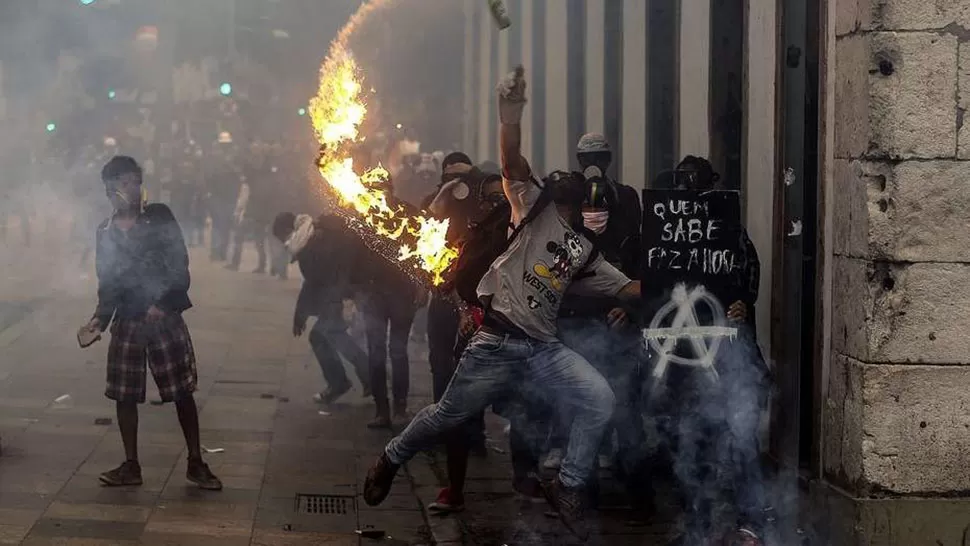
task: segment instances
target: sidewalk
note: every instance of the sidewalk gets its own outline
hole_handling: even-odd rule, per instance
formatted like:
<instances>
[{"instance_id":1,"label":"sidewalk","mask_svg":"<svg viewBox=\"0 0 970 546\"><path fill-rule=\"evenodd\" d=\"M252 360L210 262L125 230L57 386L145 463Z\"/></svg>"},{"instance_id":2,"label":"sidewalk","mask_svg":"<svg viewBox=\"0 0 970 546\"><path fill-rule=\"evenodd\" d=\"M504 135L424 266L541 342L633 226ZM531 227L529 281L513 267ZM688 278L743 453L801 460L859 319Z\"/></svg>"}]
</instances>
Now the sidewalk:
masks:
<instances>
[{"instance_id":1,"label":"sidewalk","mask_svg":"<svg viewBox=\"0 0 970 546\"><path fill-rule=\"evenodd\" d=\"M429 516L432 533L439 544L468 544L478 546L568 544L578 543L555 518L550 517L548 504L520 500L512 491L510 479L512 471L501 423L493 415L487 419L490 437L502 442L493 442L488 457L472 457L466 487L466 510L462 514L442 518L434 515ZM602 501L598 511L589 513L587 523L592 533L587 545L620 545L667 544L675 510L669 506L662 506L660 515L648 525L633 525L627 523L628 510L618 484L604 473ZM425 477L412 470L418 495L427 502L433 501L438 491L438 478L443 484L446 477L444 455L424 454L414 461L431 467L436 477Z\"/></svg>"},{"instance_id":2,"label":"sidewalk","mask_svg":"<svg viewBox=\"0 0 970 546\"><path fill-rule=\"evenodd\" d=\"M467 512L458 518L429 518L422 507L433 500L444 481L442 455L420 455L399 476L388 500L378 508L367 507L360 496L367 468L389 438L389 433L367 430L374 406L355 389L326 415L309 398L324 385L306 339L294 339L290 332L292 312L300 282L295 267L289 281L227 271L193 250L192 263L194 308L186 313L198 355L200 379L198 395L203 446L222 451L205 456L226 487L222 492L203 492L186 483L184 443L172 405L145 404L140 411L140 453L145 484L137 488L106 489L98 485L97 474L120 464L123 454L112 405L103 395L105 340L84 351L77 348L73 331L89 317L96 299L93 273L54 267L44 275L21 275L15 288L0 289L0 302L32 302L0 335L0 433L4 442L0 461L0 544L240 546L462 543L486 545L570 543L559 522L544 516L545 504L521 507L512 495L509 458L500 420L490 415L489 424L495 447L487 458L471 461ZM665 526L637 528L622 525L623 513L607 508L597 522L603 534L590 544L649 544L663 536ZM424 344L412 343L411 410L417 410L430 400L430 380ZM365 530L385 539L361 538L355 531Z\"/></svg>"},{"instance_id":3,"label":"sidewalk","mask_svg":"<svg viewBox=\"0 0 970 546\"><path fill-rule=\"evenodd\" d=\"M193 310L186 313L198 354L200 378L198 397L204 447L224 450L206 457L227 488L220 493L202 492L184 481L185 451L173 407L145 404L140 413L140 455L146 484L137 488L106 489L99 486L96 475L119 464L124 456L114 421L114 406L103 397L105 341L81 352L74 339L75 327L89 317L94 304L94 282L71 272L79 284L66 287L24 277L18 289L41 302L23 319L0 333L0 433L3 437L3 454L0 458L0 544L47 544L246 545L359 544L357 529L383 530L391 537L384 544L428 543L430 539L420 505L405 475L395 487L394 496L379 510L368 509L358 497L367 465L388 439L388 434L366 430L364 423L372 417L370 402L351 392L332 415L322 416L309 397L323 385L305 339L294 339L290 333L292 312L300 280L281 281L245 273L229 273L193 251ZM428 390L420 379L426 367L415 363L415 396L426 398ZM298 505L297 494L332 496L328 503L318 500ZM322 514L298 514L299 508L329 508Z\"/></svg>"}]
</instances>

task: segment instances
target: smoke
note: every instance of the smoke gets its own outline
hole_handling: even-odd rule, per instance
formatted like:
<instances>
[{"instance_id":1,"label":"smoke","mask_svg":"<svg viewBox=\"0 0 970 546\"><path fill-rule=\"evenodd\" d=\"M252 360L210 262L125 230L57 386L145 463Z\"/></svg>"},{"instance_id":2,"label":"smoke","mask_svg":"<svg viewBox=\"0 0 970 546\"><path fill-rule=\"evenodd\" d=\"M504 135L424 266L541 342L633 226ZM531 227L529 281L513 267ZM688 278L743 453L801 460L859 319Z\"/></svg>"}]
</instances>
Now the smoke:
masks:
<instances>
[{"instance_id":1,"label":"smoke","mask_svg":"<svg viewBox=\"0 0 970 546\"><path fill-rule=\"evenodd\" d=\"M762 536L770 532L781 503L792 502L786 490L795 486L765 474L762 464L761 425L771 389L769 373L750 326L742 325L736 338L722 342L715 358L716 376L701 368L672 365L662 385L649 384L651 415L656 427L653 433L659 441L658 452L672 464L675 481L682 497L683 514L679 527L686 544L701 544L708 538L736 531L739 525L755 531Z\"/></svg>"},{"instance_id":2,"label":"smoke","mask_svg":"<svg viewBox=\"0 0 970 546\"><path fill-rule=\"evenodd\" d=\"M0 259L6 272L5 281L6 289L22 282L25 294L90 294L93 288L95 229L108 214L109 207L99 176L100 164L92 153L87 152L65 162L62 158L42 158L30 153L5 155L0 160L4 177L1 181L3 193L0 217ZM13 145L4 151L23 150L21 146Z\"/></svg>"},{"instance_id":3,"label":"smoke","mask_svg":"<svg viewBox=\"0 0 970 546\"><path fill-rule=\"evenodd\" d=\"M741 526L756 532L769 544L791 544L776 537L794 535L794 528L782 528L776 518L798 513L796 486L790 475L777 476L765 471L763 464L762 425L772 385L768 370L750 326L741 324L736 338L721 342L715 361L717 376L702 368L671 364L662 385L655 385L652 373L657 355L646 355L637 328L609 330L601 320L559 319L560 335L563 342L583 356L608 382L617 397L613 420L599 448L599 454L611 457L626 500L636 506L655 499L664 505L668 494L672 494L679 508L677 530L682 545L706 544L715 537L733 536ZM497 409L501 416L520 427L520 440L537 458L552 448L565 449L575 416L562 412L564 401L551 399L546 385L520 385L521 392ZM671 489L663 487L665 466L672 471ZM592 518L589 523L595 527L600 520ZM513 442L513 466L516 454Z\"/></svg>"},{"instance_id":4,"label":"smoke","mask_svg":"<svg viewBox=\"0 0 970 546\"><path fill-rule=\"evenodd\" d=\"M422 152L429 152L435 149L451 149L461 139L464 30L463 3L450 0L372 0L362 6L338 35L338 43L346 45L353 53L355 60L362 70L365 87L374 89L368 108L368 119L365 131L394 130L401 126L397 138L412 137L422 142Z\"/></svg>"}]
</instances>

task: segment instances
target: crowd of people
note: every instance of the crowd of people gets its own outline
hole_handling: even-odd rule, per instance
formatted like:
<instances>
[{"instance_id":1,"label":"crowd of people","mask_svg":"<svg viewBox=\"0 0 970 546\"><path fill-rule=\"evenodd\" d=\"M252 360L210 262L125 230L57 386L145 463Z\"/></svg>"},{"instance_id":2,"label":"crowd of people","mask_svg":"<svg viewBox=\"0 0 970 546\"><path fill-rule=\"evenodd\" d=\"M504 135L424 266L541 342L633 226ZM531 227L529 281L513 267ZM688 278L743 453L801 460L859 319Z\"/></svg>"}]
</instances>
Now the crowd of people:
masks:
<instances>
[{"instance_id":1,"label":"crowd of people","mask_svg":"<svg viewBox=\"0 0 970 546\"><path fill-rule=\"evenodd\" d=\"M193 142L173 146L163 178L169 190L169 201L176 216L180 219L187 243L191 247L205 245L205 233L209 233L208 249L211 261L224 262L227 269L238 271L241 266L244 247L251 245L256 250L257 262L253 274L267 274L282 279L288 278L288 258L282 246L270 237L270 227L274 211L309 201L311 189L307 178L313 151L297 144L283 145L255 138L246 143L235 143L231 134L223 132L209 150L204 150Z\"/></svg>"},{"instance_id":2,"label":"crowd of people","mask_svg":"<svg viewBox=\"0 0 970 546\"><path fill-rule=\"evenodd\" d=\"M351 362L366 393L373 397L377 415L369 427L388 428L395 418L408 426L390 442L368 473L364 496L369 505L382 503L399 468L421 451L445 441L449 484L428 509L445 514L464 510L463 490L469 454L485 450L484 415L487 408L509 421L514 490L527 499L548 499L565 525L581 538L589 534L583 511L598 498L597 469L612 469L625 485L636 520L653 515L654 480L666 470L680 481L686 519L683 544L706 544L717 536L745 546L762 545L767 508L759 459L758 428L769 376L755 338L753 307L757 298L758 257L746 234L742 233L745 256L737 271L745 295L728 306L727 318L741 333L718 353L719 383L711 384L688 368L669 375L667 389L645 390L653 357L645 347L640 331L644 315L640 297L641 211L638 191L607 176L613 154L603 135L587 134L576 144L581 173L561 169L539 179L520 152L520 121L525 104L523 74L506 79L500 98L502 164L476 163L465 153L453 152L419 174L439 176L438 184L418 205L449 222L448 240L461 251L444 285L431 291L427 315L427 334L434 403L412 417L407 413L408 333L426 293L370 249L336 216L279 213L271 231L298 263L305 279L294 317L294 334L302 334L308 316L318 317L309 337L329 387L315 399L330 404L351 389L340 359ZM718 179L707 159L690 156L655 182L672 190L714 190ZM367 318L366 352L349 339L341 310L346 299L353 299ZM657 429L663 449L649 453L644 415L652 413L667 425ZM390 353L393 407L388 400L386 360ZM388 187L399 199L403 185L392 177ZM734 518L727 531L723 519L726 505ZM559 472L551 482L543 479L543 470ZM354 167L370 166L358 157ZM708 411L712 400L721 411Z\"/></svg>"},{"instance_id":3,"label":"crowd of people","mask_svg":"<svg viewBox=\"0 0 970 546\"><path fill-rule=\"evenodd\" d=\"M79 343L112 327L107 396L116 401L127 461L100 478L107 485L141 484L137 450L137 403L144 400L147 361L164 401L175 401L189 451L188 479L209 490L222 487L200 456L197 415L192 396L197 376L188 333L180 313L189 308L187 247L207 245L210 259L238 272L244 246L255 246L258 273L286 279L290 263L296 262L303 278L293 317L292 334L301 336L315 317L308 338L327 385L313 400L332 405L354 388L342 362L351 364L364 395L373 398L376 410L370 428L389 429L395 422L407 426L379 456L366 477L364 499L373 506L385 500L397 471L419 452L445 442L449 484L428 508L443 515L463 510L468 456L485 450L484 413L489 409L507 420L515 491L527 499L549 501L563 523L581 539L589 535L584 510L598 500L597 471L610 468L626 487L633 515L641 522L653 516L654 482L666 469L680 482L686 522L683 545L705 544L728 533L736 545L763 545L767 507L759 460L758 423L770 379L755 336L754 313L759 275L757 252L743 232L744 261L738 265L744 296L728 305L727 318L740 332L717 353L718 383L701 380L691 368L670 374L666 390L647 389L653 358L642 339L641 263L641 206L637 190L608 176L613 154L603 135L585 134L576 145L576 158L582 172L558 169L541 178L521 152L521 119L526 106L524 73L519 71L502 81L499 96L501 165L473 161L466 153L418 154L402 162L388 181L389 199L449 220L448 241L461 250L443 285L429 291L364 243L332 209L308 210L313 150L253 140L241 147L225 133L207 150L189 140L172 146L155 167L170 205L146 205L141 165L110 147L83 152L82 169L99 169L107 155L114 156L100 172L113 212L101 213L101 192L80 192L75 198L92 214L75 216L78 238L91 241L79 257L83 265L95 249L99 304L92 320L79 331ZM409 382L408 346L419 310L425 307L434 403L413 415L408 410ZM690 156L655 182L670 189L711 190L719 180L707 159ZM350 301L362 317L367 341L362 347L350 333L344 306ZM644 414L663 415L659 450L649 451ZM359 149L354 166L363 171L383 159ZM164 264L149 264L136 258L141 252L162 252ZM104 220L93 239L89 228L98 214ZM138 334L149 323L156 335L149 340ZM159 344L181 349L175 360ZM731 515L730 532L724 526L725 505Z\"/></svg>"}]
</instances>

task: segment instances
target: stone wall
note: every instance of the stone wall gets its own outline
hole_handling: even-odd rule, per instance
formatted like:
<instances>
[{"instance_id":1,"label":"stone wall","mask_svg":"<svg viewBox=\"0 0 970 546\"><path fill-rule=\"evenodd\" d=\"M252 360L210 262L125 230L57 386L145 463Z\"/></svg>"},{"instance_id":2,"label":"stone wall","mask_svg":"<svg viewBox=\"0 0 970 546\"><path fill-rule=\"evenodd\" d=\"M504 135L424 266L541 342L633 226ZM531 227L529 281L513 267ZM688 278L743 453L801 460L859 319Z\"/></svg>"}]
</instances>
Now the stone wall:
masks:
<instances>
[{"instance_id":1,"label":"stone wall","mask_svg":"<svg viewBox=\"0 0 970 546\"><path fill-rule=\"evenodd\" d=\"M822 457L825 479L858 500L970 496L970 129L963 120L970 101L970 0L832 0L836 14L834 76L826 92L835 93L833 194L828 200L833 208L832 351L823 411ZM892 534L869 534L863 544L903 544ZM872 527L860 522L855 531Z\"/></svg>"}]
</instances>

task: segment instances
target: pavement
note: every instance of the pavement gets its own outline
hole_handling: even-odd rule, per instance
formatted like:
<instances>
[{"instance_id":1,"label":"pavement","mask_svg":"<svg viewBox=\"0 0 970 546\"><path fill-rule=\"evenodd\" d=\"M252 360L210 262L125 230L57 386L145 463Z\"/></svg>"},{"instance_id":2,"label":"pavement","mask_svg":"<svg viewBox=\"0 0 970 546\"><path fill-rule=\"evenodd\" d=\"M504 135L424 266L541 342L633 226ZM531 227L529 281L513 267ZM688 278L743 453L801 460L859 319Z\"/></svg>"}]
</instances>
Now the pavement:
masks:
<instances>
[{"instance_id":1,"label":"pavement","mask_svg":"<svg viewBox=\"0 0 970 546\"><path fill-rule=\"evenodd\" d=\"M97 297L91 264L80 268L70 254L4 247L0 251L8 275L0 293L0 435L4 444L0 464L0 544L84 546L91 545L270 546L386 544L568 544L571 540L557 521L546 516L546 505L522 505L512 494L507 446L500 419L490 415L491 454L471 460L466 512L458 517L435 518L423 511L443 484L443 456L432 452L418 457L398 476L389 499L378 508L367 507L360 495L367 468L391 435L363 426L372 416L372 403L361 396L359 386L324 414L310 397L324 385L306 340L291 336L291 317L300 282L295 267L288 282L248 273L255 257L246 254L241 274L227 271L195 249L191 254L193 309L185 313L198 355L200 381L197 395L206 461L226 485L222 492L202 492L185 481L186 454L173 406L148 403L140 408L140 453L145 484L137 488L102 488L96 477L124 460L112 403L103 397L105 339L85 351L78 348L73 333L91 314ZM627 527L621 505L608 501L593 521L598 533L589 543L638 544L659 542L666 535L672 514L647 527ZM431 385L424 342L412 341L410 409L416 410L430 401ZM361 537L359 530L379 538ZM149 399L156 397L150 382Z\"/></svg>"}]
</instances>

